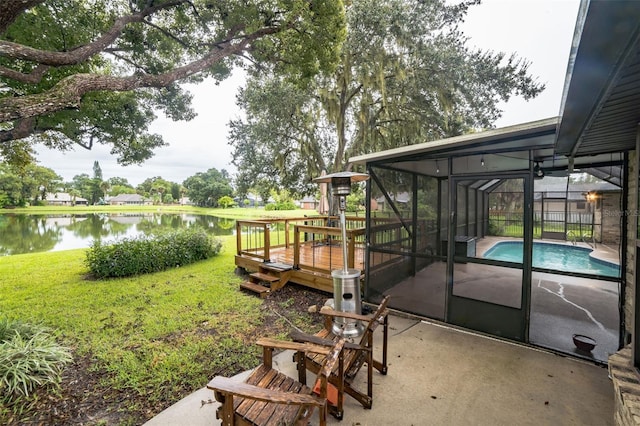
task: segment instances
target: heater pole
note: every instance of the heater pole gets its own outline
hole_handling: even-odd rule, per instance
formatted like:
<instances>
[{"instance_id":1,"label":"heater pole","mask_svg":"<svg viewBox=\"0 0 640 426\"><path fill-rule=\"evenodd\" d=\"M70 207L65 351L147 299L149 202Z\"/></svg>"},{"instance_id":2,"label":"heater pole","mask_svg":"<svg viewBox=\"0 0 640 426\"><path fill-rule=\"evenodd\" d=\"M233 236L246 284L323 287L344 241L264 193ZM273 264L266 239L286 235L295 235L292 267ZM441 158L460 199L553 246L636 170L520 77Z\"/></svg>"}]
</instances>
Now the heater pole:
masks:
<instances>
[{"instance_id":1,"label":"heater pole","mask_svg":"<svg viewBox=\"0 0 640 426\"><path fill-rule=\"evenodd\" d=\"M343 270L346 275L348 273L347 256L347 251L346 228L346 219L345 215L346 205L346 200L344 196L339 196L340 219L342 238L342 246L343 266Z\"/></svg>"},{"instance_id":2,"label":"heater pole","mask_svg":"<svg viewBox=\"0 0 640 426\"><path fill-rule=\"evenodd\" d=\"M346 196L351 193L351 183L365 181L369 176L361 173L347 172L340 172L329 175L325 175L313 180L319 183L330 183L332 196L338 198L339 216L342 240L342 248L343 268L332 270L334 300L333 305L337 311L361 314L361 304L360 281L361 271L354 268L350 270L348 266L348 256L346 230ZM337 317L333 319L332 331L336 334L346 338L355 338L363 335L364 327L361 321L354 319Z\"/></svg>"}]
</instances>

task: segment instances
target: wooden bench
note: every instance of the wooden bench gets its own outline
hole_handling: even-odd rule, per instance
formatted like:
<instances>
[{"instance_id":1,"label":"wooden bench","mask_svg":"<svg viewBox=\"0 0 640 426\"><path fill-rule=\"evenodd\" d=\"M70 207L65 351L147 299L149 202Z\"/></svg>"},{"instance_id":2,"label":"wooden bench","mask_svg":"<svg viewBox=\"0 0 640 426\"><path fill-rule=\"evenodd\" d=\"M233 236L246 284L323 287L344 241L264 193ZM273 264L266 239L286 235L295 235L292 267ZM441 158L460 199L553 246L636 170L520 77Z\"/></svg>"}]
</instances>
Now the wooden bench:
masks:
<instances>
[{"instance_id":1,"label":"wooden bench","mask_svg":"<svg viewBox=\"0 0 640 426\"><path fill-rule=\"evenodd\" d=\"M299 343L266 338L260 338L257 343L263 347L263 363L251 373L249 377L243 382L220 376L214 377L206 387L214 391L216 400L222 404L216 412L216 417L222 421L222 425L253 425L257 426L298 425L307 425L315 409L319 410L320 426L326 425L327 410L328 378L333 370L343 371L344 366L342 352L344 340L340 340L332 347L316 345L309 343ZM304 384L289 377L273 368L272 361L274 348L296 351L297 357L303 363L306 355L312 353L322 354L326 359L318 375L319 395L315 395L312 389ZM298 371L305 370L304 364L298 366Z\"/></svg>"}]
</instances>

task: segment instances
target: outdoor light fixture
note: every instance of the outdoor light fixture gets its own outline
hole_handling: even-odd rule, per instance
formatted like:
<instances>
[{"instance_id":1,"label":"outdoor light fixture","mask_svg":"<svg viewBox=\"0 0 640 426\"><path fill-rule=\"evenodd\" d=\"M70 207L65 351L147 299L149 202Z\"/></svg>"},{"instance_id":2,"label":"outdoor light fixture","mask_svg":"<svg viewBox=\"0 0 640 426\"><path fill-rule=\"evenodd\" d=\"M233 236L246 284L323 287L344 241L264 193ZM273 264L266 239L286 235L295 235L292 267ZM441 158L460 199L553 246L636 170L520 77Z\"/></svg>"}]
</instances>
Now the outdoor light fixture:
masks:
<instances>
[{"instance_id":1,"label":"outdoor light fixture","mask_svg":"<svg viewBox=\"0 0 640 426\"><path fill-rule=\"evenodd\" d=\"M436 168L436 174L439 174L440 172L439 166L438 164L438 160L435 160Z\"/></svg>"},{"instance_id":2,"label":"outdoor light fixture","mask_svg":"<svg viewBox=\"0 0 640 426\"><path fill-rule=\"evenodd\" d=\"M482 154L481 159L481 166L484 167L485 165L484 158Z\"/></svg>"},{"instance_id":3,"label":"outdoor light fixture","mask_svg":"<svg viewBox=\"0 0 640 426\"><path fill-rule=\"evenodd\" d=\"M360 276L362 271L355 269L349 269L348 265L345 212L346 208L346 196L351 193L351 184L367 180L370 176L362 173L346 172L338 172L313 179L314 182L329 184L333 195L339 198L340 221L342 241L343 270L332 270L334 297L334 309L338 311L361 314ZM361 321L355 319L336 317L333 321L332 331L336 334L348 338L360 337L364 332L364 327Z\"/></svg>"},{"instance_id":4,"label":"outdoor light fixture","mask_svg":"<svg viewBox=\"0 0 640 426\"><path fill-rule=\"evenodd\" d=\"M534 174L534 178L542 178L545 176L544 172L541 167L540 168L539 162L536 162L534 167L533 170Z\"/></svg>"}]
</instances>

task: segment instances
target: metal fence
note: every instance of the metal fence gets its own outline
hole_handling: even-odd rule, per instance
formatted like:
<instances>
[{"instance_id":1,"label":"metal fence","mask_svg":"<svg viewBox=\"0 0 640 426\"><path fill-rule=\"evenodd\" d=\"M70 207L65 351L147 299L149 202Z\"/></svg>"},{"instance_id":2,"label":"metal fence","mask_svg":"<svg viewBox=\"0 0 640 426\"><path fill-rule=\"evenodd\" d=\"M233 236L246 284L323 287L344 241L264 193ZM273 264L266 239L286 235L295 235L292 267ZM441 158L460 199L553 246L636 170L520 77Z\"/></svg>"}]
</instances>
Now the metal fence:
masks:
<instances>
[{"instance_id":1,"label":"metal fence","mask_svg":"<svg viewBox=\"0 0 640 426\"><path fill-rule=\"evenodd\" d=\"M539 211L534 211L534 238L540 238L545 233L555 233L560 234L565 238L572 236L580 238L587 237L591 238L594 234L594 215L590 213L555 211L545 211L544 214ZM524 233L524 215L522 211L504 211L490 210L488 220L488 235L498 236L519 237L523 237Z\"/></svg>"}]
</instances>

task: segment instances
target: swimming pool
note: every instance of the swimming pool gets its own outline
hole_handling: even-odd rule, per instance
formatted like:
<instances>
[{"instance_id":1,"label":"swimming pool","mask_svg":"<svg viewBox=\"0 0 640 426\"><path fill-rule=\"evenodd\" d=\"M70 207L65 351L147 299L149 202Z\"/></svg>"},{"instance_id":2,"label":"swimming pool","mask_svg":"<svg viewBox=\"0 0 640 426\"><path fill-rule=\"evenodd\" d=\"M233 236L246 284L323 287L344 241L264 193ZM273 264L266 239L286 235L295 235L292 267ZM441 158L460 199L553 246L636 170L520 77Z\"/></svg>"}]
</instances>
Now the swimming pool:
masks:
<instances>
[{"instance_id":1,"label":"swimming pool","mask_svg":"<svg viewBox=\"0 0 640 426\"><path fill-rule=\"evenodd\" d=\"M551 243L533 242L533 266L536 267L571 272L578 272L617 277L620 275L620 269L618 265L597 259L590 256L591 249L583 247L574 246ZM523 241L503 241L495 244L485 252L484 257L490 259L522 263L523 257Z\"/></svg>"}]
</instances>

